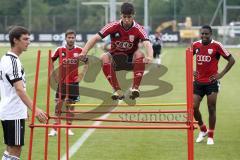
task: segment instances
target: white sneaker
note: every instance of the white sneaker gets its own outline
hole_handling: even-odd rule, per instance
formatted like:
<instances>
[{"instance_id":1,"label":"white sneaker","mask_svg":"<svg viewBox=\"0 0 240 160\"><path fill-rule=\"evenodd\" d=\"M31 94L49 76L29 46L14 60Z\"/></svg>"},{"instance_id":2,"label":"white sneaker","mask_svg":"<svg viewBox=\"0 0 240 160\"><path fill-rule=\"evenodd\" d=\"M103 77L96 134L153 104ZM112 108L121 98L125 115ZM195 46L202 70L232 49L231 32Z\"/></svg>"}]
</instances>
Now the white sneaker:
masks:
<instances>
[{"instance_id":1,"label":"white sneaker","mask_svg":"<svg viewBox=\"0 0 240 160\"><path fill-rule=\"evenodd\" d=\"M124 99L124 94L122 90L118 90L114 92L111 98L114 100L120 100Z\"/></svg>"},{"instance_id":2,"label":"white sneaker","mask_svg":"<svg viewBox=\"0 0 240 160\"><path fill-rule=\"evenodd\" d=\"M199 134L197 139L196 140L197 143L202 142L206 136L207 136L208 132L202 132L202 130Z\"/></svg>"},{"instance_id":3,"label":"white sneaker","mask_svg":"<svg viewBox=\"0 0 240 160\"><path fill-rule=\"evenodd\" d=\"M214 143L214 142L213 138L208 138L207 141L207 145L213 145Z\"/></svg>"},{"instance_id":4,"label":"white sneaker","mask_svg":"<svg viewBox=\"0 0 240 160\"><path fill-rule=\"evenodd\" d=\"M73 136L74 134L74 132L70 129L68 129L68 134L69 136Z\"/></svg>"},{"instance_id":5,"label":"white sneaker","mask_svg":"<svg viewBox=\"0 0 240 160\"><path fill-rule=\"evenodd\" d=\"M57 131L54 129L52 129L48 135L49 136L56 136L57 135Z\"/></svg>"},{"instance_id":6,"label":"white sneaker","mask_svg":"<svg viewBox=\"0 0 240 160\"><path fill-rule=\"evenodd\" d=\"M133 99L135 99L140 96L140 92L139 89L132 88L130 89L131 93L130 98Z\"/></svg>"}]
</instances>

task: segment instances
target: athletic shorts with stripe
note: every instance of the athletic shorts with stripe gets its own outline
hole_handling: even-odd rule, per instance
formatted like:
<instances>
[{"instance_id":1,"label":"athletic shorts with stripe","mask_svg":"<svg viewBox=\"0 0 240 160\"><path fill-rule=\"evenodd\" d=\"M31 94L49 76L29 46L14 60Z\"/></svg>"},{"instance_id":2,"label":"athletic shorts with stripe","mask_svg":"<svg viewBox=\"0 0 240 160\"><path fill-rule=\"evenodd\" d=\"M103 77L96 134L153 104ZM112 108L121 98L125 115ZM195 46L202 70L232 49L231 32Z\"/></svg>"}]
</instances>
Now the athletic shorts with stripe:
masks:
<instances>
[{"instance_id":1,"label":"athletic shorts with stripe","mask_svg":"<svg viewBox=\"0 0 240 160\"><path fill-rule=\"evenodd\" d=\"M3 120L1 121L2 123L4 138L4 143L9 146L22 146L24 145L24 141L25 125L25 119L19 119L15 120Z\"/></svg>"}]
</instances>

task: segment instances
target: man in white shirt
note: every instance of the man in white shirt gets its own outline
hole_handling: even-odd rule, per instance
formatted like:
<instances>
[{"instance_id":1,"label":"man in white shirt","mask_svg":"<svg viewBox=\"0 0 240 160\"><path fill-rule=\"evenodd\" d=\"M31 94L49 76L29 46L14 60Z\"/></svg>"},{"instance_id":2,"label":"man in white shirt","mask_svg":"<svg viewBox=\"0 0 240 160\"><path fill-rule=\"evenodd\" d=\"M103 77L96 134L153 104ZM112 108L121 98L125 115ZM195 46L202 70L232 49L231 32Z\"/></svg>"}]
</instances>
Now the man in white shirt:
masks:
<instances>
[{"instance_id":1,"label":"man in white shirt","mask_svg":"<svg viewBox=\"0 0 240 160\"><path fill-rule=\"evenodd\" d=\"M11 45L11 49L1 58L0 65L0 90L1 94L0 109L0 119L2 124L4 137L4 142L6 145L6 150L3 155L2 160L20 160L21 148L24 144L25 120L27 117L27 107L32 111L33 103L29 97L26 92L26 86L25 75L24 70L18 57L25 51L26 51L30 42L30 34L28 30L23 27L15 26L9 32L9 40ZM35 115L40 122L44 124L47 120L47 117L44 112L40 109L36 107L36 111Z\"/></svg>"},{"instance_id":2,"label":"man in white shirt","mask_svg":"<svg viewBox=\"0 0 240 160\"><path fill-rule=\"evenodd\" d=\"M149 39L152 44L153 50L153 56L158 66L159 65L161 64L161 52L163 44L162 37L162 33L160 32L155 32L155 34L149 36Z\"/></svg>"}]
</instances>

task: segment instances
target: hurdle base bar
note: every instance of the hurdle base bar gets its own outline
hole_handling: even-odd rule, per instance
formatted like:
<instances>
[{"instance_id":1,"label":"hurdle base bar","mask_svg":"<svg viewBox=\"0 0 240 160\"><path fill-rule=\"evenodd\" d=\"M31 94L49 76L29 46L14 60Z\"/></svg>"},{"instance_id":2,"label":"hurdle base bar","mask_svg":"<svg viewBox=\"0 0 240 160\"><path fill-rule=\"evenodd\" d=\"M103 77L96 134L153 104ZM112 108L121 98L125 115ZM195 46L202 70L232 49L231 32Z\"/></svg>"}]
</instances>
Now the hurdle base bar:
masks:
<instances>
[{"instance_id":1,"label":"hurdle base bar","mask_svg":"<svg viewBox=\"0 0 240 160\"><path fill-rule=\"evenodd\" d=\"M131 114L147 113L187 113L187 111L185 110L150 110L144 111L140 110L136 111L123 111L125 110L119 111L87 111L79 110L75 110L73 111L61 111L61 113L77 113L92 114L104 114L108 113L115 114L126 114L124 113Z\"/></svg>"},{"instance_id":2,"label":"hurdle base bar","mask_svg":"<svg viewBox=\"0 0 240 160\"><path fill-rule=\"evenodd\" d=\"M107 126L103 126L87 125L61 125L45 124L38 124L32 125L32 124L28 126L31 128L35 128L33 127L42 128L48 127L55 128L86 128L103 129L177 129L175 130L182 129L190 129L190 126L109 126L111 125ZM196 129L197 129L197 127L193 127Z\"/></svg>"},{"instance_id":3,"label":"hurdle base bar","mask_svg":"<svg viewBox=\"0 0 240 160\"><path fill-rule=\"evenodd\" d=\"M132 120L124 120L114 119L110 119L94 118L93 119L85 118L70 117L62 116L52 116L48 117L51 119L55 119L70 120L74 120L89 121L93 121L110 122L117 122L134 123L159 123L176 124L184 124L188 125L189 123L189 121L148 121ZM195 124L197 124L197 121L192 122Z\"/></svg>"},{"instance_id":4,"label":"hurdle base bar","mask_svg":"<svg viewBox=\"0 0 240 160\"><path fill-rule=\"evenodd\" d=\"M96 106L107 107L115 106L122 107L137 107L156 106L160 107L158 106L185 106L188 104L184 103L168 103L152 104L78 104L80 103L72 104L66 103L67 106L82 107L98 107Z\"/></svg>"}]
</instances>

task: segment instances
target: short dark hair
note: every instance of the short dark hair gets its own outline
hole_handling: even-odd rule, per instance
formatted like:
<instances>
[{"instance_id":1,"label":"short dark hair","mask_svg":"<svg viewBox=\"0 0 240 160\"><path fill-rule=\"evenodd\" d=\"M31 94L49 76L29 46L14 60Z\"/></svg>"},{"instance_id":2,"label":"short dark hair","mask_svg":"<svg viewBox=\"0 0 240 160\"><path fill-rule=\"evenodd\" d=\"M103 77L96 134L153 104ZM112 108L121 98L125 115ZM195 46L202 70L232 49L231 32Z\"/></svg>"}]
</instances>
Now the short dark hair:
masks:
<instances>
[{"instance_id":1,"label":"short dark hair","mask_svg":"<svg viewBox=\"0 0 240 160\"><path fill-rule=\"evenodd\" d=\"M10 26L9 35L9 40L12 48L14 45L14 38L19 40L22 35L26 34L30 35L30 32L25 27L19 26L12 26L11 28Z\"/></svg>"},{"instance_id":2,"label":"short dark hair","mask_svg":"<svg viewBox=\"0 0 240 160\"><path fill-rule=\"evenodd\" d=\"M70 29L68 29L65 33L65 37L67 37L67 35L72 34L74 34L76 37L76 32L74 30Z\"/></svg>"},{"instance_id":3,"label":"short dark hair","mask_svg":"<svg viewBox=\"0 0 240 160\"><path fill-rule=\"evenodd\" d=\"M200 28L203 29L207 29L211 32L209 33L212 33L212 28L208 25L204 25Z\"/></svg>"},{"instance_id":4,"label":"short dark hair","mask_svg":"<svg viewBox=\"0 0 240 160\"><path fill-rule=\"evenodd\" d=\"M131 3L129 3L125 2L127 3L123 3L121 7L121 14L132 15L130 14L135 14L134 7Z\"/></svg>"}]
</instances>

